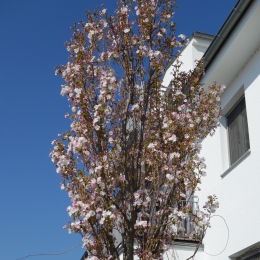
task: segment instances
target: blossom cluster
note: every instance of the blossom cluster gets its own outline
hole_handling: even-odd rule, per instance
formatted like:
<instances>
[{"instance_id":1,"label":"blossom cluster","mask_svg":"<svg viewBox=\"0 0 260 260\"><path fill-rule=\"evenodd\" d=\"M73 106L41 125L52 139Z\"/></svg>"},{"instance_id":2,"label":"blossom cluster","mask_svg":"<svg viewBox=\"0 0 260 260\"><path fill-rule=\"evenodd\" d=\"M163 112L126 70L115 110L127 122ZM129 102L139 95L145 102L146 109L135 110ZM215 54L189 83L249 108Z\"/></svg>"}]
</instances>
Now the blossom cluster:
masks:
<instances>
[{"instance_id":1,"label":"blossom cluster","mask_svg":"<svg viewBox=\"0 0 260 260\"><path fill-rule=\"evenodd\" d=\"M201 230L208 226L208 217L217 207L215 197L210 197L204 213L198 209L194 210L189 204L205 172L205 163L199 155L202 139L213 133L218 124L218 118L220 110L219 98L222 90L220 86L214 85L207 87L201 86L200 81L203 75L201 64L193 71L183 74L176 65L168 93L162 94L161 88L164 69L177 53L185 39L184 35L175 36L175 24L173 23L174 5L171 0L128 0L119 2L114 15L109 15L107 10L103 8L87 15L86 20L74 26L74 31L71 41L66 44L69 55L69 61L55 70L66 82L61 87L61 95L67 97L72 111L67 116L71 121L70 130L53 141L52 160L62 178L61 188L68 192L72 203L67 209L72 220L68 226L69 232L81 233L83 245L89 253L91 259L119 259L119 248L122 247L124 256L128 259L136 255L141 259L159 259L170 244L183 232L181 224L189 216L195 227L189 237L200 238Z\"/></svg>"}]
</instances>

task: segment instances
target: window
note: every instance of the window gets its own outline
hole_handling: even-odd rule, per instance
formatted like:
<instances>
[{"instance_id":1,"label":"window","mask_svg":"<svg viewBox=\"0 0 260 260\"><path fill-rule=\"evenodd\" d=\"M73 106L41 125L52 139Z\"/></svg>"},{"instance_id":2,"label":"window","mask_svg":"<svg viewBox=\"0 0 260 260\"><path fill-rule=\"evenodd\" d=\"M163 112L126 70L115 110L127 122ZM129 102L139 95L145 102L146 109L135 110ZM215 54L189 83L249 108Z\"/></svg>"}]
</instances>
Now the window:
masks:
<instances>
[{"instance_id":1,"label":"window","mask_svg":"<svg viewBox=\"0 0 260 260\"><path fill-rule=\"evenodd\" d=\"M260 253L256 253L258 254L255 254L249 257L243 258L241 259L246 260L260 260Z\"/></svg>"},{"instance_id":2,"label":"window","mask_svg":"<svg viewBox=\"0 0 260 260\"><path fill-rule=\"evenodd\" d=\"M230 256L231 259L234 260L260 260L260 242L258 242L254 244L249 246L249 247L243 249Z\"/></svg>"},{"instance_id":3,"label":"window","mask_svg":"<svg viewBox=\"0 0 260 260\"><path fill-rule=\"evenodd\" d=\"M192 221L193 221L193 214L199 209L198 202L198 198L194 196L192 196L188 201L185 199L181 200L181 201L178 205L178 209L182 208L183 207L188 207L190 210L187 217L183 219L183 220L178 227L178 234L176 240L177 241L191 241L196 243L200 241L202 239L201 235L203 234L196 232L195 233L195 227Z\"/></svg>"},{"instance_id":4,"label":"window","mask_svg":"<svg viewBox=\"0 0 260 260\"><path fill-rule=\"evenodd\" d=\"M244 96L242 97L241 97L237 104L233 107L227 116L228 137L229 143L229 150L230 164L231 166L237 161L249 150L250 146L249 141L248 126L247 122L246 105Z\"/></svg>"}]
</instances>

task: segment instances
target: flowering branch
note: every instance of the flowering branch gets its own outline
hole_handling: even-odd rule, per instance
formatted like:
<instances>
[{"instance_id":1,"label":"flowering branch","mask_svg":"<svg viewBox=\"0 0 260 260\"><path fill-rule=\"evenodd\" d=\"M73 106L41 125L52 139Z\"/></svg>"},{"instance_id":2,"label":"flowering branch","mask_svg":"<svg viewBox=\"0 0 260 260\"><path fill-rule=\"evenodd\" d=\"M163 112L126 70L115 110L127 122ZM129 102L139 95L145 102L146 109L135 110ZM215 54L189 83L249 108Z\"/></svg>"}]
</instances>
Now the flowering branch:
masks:
<instances>
[{"instance_id":1,"label":"flowering branch","mask_svg":"<svg viewBox=\"0 0 260 260\"><path fill-rule=\"evenodd\" d=\"M206 88L199 84L204 72L200 63L194 71L186 73L179 71L179 66L175 66L172 80L167 93L162 94L162 81L165 68L178 53L179 48L184 41L184 35L176 39L173 20L174 4L171 0L120 0L114 15L109 15L103 7L92 14L87 12L86 21L81 22L73 27L74 32L71 41L66 44L70 55L68 63L57 68L56 73L62 76L65 82L61 89L61 94L67 97L72 111L68 116L72 122L70 131L60 135L58 139L53 141L54 148L51 153L52 160L63 180L62 187L68 192L73 204L67 208L72 221L68 227L70 231L82 234L84 245L93 259L119 259L119 247L122 246L124 259L133 259L135 254L141 259L160 259L165 251L180 235L182 231L180 227L185 218L192 216L194 231L188 235L192 238L200 238L201 231L208 225L207 216L213 203L209 202L204 213L198 209L195 213L190 207L180 205L184 199L188 203L205 173L205 167L203 159L199 157L201 139L214 132L218 124L219 110L219 96L222 88L214 84Z\"/></svg>"}]
</instances>

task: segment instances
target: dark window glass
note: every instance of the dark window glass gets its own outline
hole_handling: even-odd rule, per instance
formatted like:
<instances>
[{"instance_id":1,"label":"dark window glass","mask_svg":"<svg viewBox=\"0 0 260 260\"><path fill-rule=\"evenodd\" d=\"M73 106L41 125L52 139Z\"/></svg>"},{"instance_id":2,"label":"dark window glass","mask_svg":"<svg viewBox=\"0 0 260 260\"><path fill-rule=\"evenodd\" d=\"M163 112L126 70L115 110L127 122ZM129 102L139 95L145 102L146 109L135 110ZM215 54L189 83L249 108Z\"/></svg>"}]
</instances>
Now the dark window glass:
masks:
<instances>
[{"instance_id":1,"label":"dark window glass","mask_svg":"<svg viewBox=\"0 0 260 260\"><path fill-rule=\"evenodd\" d=\"M228 115L227 117L228 133L229 141L230 163L231 165L239 159L245 152L249 150L250 146L249 141L248 127L247 120L246 108L245 99L243 96L240 101L238 103L231 111Z\"/></svg>"},{"instance_id":2,"label":"dark window glass","mask_svg":"<svg viewBox=\"0 0 260 260\"><path fill-rule=\"evenodd\" d=\"M243 260L260 260L260 253L258 253L245 259Z\"/></svg>"}]
</instances>

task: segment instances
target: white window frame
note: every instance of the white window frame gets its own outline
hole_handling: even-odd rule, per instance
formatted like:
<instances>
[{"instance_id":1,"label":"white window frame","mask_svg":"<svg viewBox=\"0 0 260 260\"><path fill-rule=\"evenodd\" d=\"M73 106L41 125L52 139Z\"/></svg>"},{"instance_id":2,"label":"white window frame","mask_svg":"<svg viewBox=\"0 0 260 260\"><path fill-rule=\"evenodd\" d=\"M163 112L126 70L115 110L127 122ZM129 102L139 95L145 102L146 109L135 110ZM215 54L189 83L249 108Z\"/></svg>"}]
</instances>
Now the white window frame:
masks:
<instances>
[{"instance_id":1,"label":"white window frame","mask_svg":"<svg viewBox=\"0 0 260 260\"><path fill-rule=\"evenodd\" d=\"M221 146L222 160L223 168L223 172L220 177L224 177L243 161L243 160L247 158L250 154L251 153L250 148L239 158L232 164L230 162L230 156L229 137L228 126L227 117L232 111L239 102L243 96L245 99L245 104L246 102L246 98L244 88L244 86L242 86L234 93L229 93L229 98L225 97L224 103L222 100L222 116L220 120L220 130ZM249 144L250 142L250 137L249 139Z\"/></svg>"}]
</instances>

